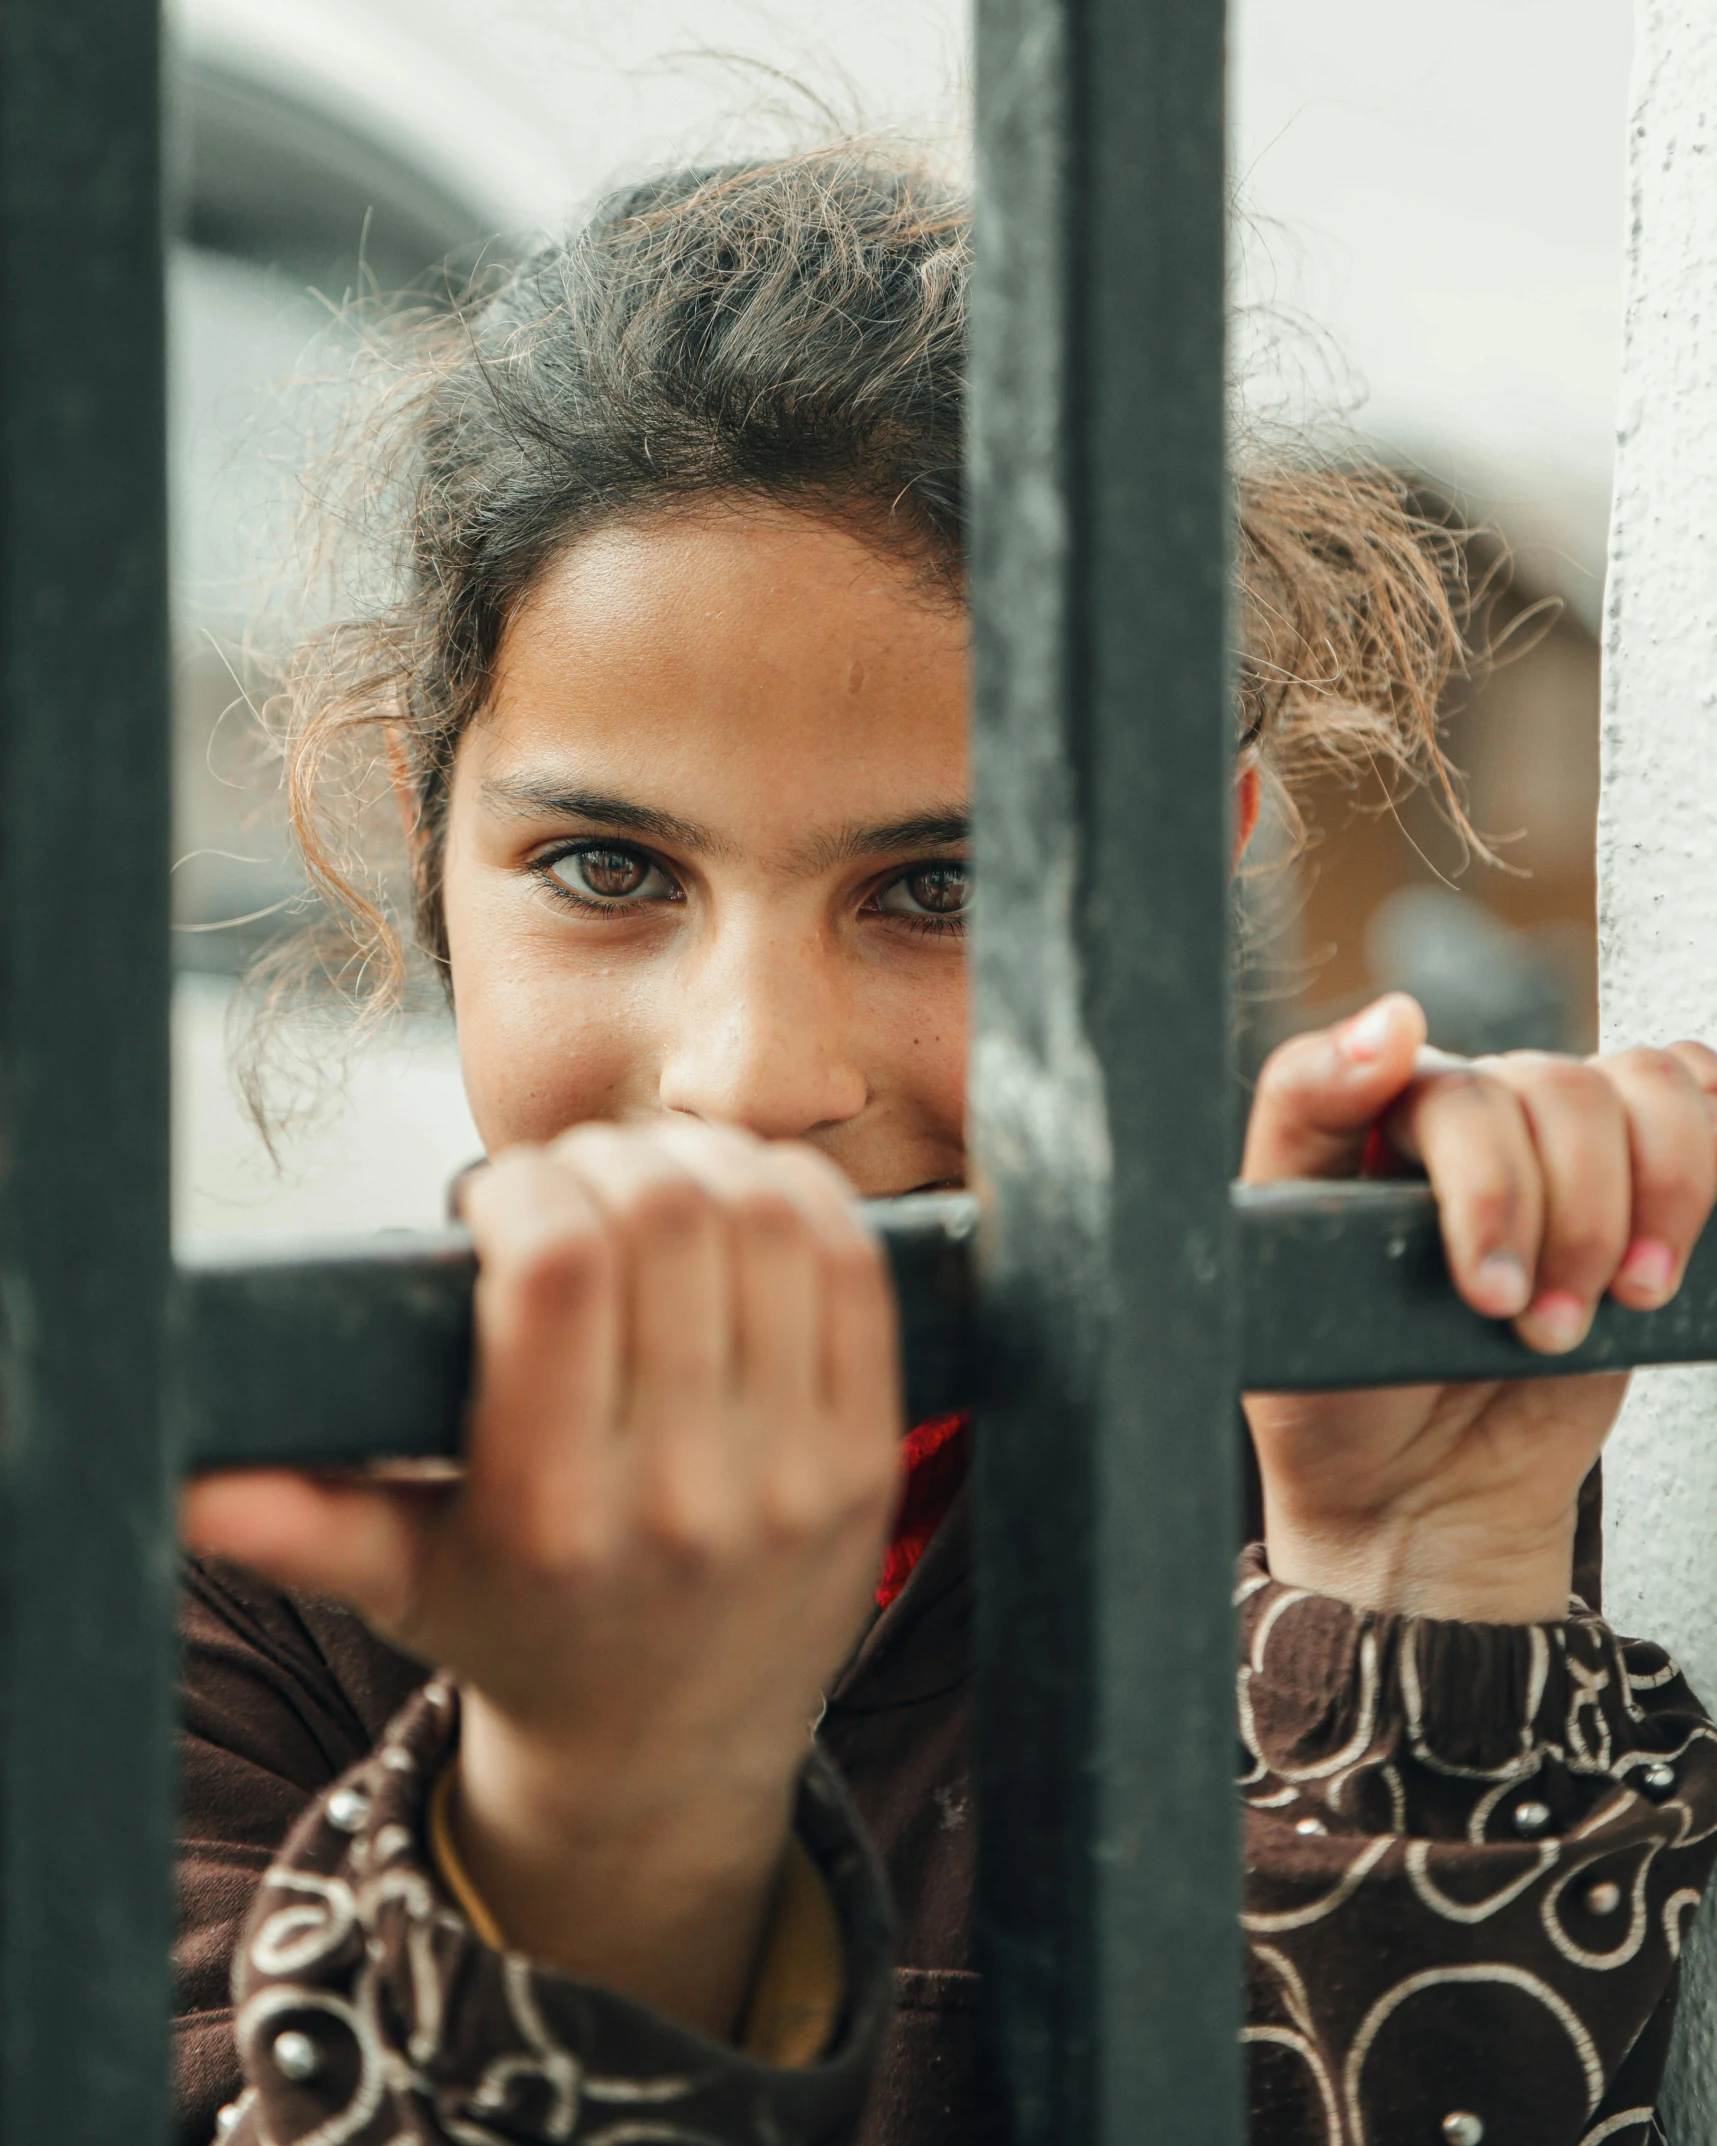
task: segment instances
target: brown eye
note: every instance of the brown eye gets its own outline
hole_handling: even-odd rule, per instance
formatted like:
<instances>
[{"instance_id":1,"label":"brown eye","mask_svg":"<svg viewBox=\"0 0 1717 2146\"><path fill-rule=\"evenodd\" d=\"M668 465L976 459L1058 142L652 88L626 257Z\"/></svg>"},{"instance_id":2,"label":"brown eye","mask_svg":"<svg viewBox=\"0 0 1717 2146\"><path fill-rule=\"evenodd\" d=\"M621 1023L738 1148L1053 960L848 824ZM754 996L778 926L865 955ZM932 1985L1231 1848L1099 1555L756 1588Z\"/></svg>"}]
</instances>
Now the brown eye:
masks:
<instances>
[{"instance_id":1,"label":"brown eye","mask_svg":"<svg viewBox=\"0 0 1717 2146\"><path fill-rule=\"evenodd\" d=\"M884 913L956 922L965 916L971 901L971 869L962 862L952 860L918 867L883 889L876 904Z\"/></svg>"},{"instance_id":2,"label":"brown eye","mask_svg":"<svg viewBox=\"0 0 1717 2146\"><path fill-rule=\"evenodd\" d=\"M590 903L635 905L648 900L673 899L678 891L662 867L645 855L617 847L593 845L559 853L539 866L574 898Z\"/></svg>"},{"instance_id":3,"label":"brown eye","mask_svg":"<svg viewBox=\"0 0 1717 2146\"><path fill-rule=\"evenodd\" d=\"M590 891L604 898L622 898L636 892L646 876L646 868L640 859L621 851L599 850L581 853L578 859L584 881Z\"/></svg>"},{"instance_id":4,"label":"brown eye","mask_svg":"<svg viewBox=\"0 0 1717 2146\"><path fill-rule=\"evenodd\" d=\"M965 908L969 895L968 876L964 868L950 865L937 867L913 876L908 885L915 900L928 912L940 915L957 914Z\"/></svg>"}]
</instances>

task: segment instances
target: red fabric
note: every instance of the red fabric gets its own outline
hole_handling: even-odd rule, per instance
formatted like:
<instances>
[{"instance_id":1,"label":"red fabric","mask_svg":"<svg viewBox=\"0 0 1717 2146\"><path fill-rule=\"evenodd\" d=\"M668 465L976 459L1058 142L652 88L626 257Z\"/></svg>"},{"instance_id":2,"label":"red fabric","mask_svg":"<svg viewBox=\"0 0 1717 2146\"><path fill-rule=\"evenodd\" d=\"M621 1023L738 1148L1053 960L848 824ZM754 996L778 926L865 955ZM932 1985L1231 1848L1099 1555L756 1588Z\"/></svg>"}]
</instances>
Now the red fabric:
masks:
<instances>
[{"instance_id":1,"label":"red fabric","mask_svg":"<svg viewBox=\"0 0 1717 2146\"><path fill-rule=\"evenodd\" d=\"M880 1569L875 1598L880 1608L887 1608L899 1593L948 1510L967 1473L970 1455L971 1418L969 1412L959 1412L922 1421L909 1431L901 1446L903 1493L893 1532Z\"/></svg>"}]
</instances>

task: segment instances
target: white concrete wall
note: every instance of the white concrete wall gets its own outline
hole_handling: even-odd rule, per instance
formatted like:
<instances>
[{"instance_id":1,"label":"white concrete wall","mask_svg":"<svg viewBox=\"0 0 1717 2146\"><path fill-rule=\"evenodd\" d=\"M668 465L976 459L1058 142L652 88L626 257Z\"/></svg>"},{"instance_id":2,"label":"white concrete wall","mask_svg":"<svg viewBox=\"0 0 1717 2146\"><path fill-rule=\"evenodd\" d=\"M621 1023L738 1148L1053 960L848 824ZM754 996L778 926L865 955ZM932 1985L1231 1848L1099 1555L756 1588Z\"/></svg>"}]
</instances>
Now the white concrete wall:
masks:
<instances>
[{"instance_id":1,"label":"white concrete wall","mask_svg":"<svg viewBox=\"0 0 1717 2146\"><path fill-rule=\"evenodd\" d=\"M1717 1041L1717 13L1708 0L1638 0L1630 136L1630 258L1606 622L1602 800L1598 832L1601 1017L1605 1046L1691 1034ZM1623 1628L1660 1638L1676 1650L1707 1701L1717 1701L1717 1368L1647 1374L1639 1378L1609 1453L1605 1610ZM1708 1897L1689 1946L1682 2020L1663 2105L1675 2146L1708 2146L1717 2135L1717 1899Z\"/></svg>"}]
</instances>

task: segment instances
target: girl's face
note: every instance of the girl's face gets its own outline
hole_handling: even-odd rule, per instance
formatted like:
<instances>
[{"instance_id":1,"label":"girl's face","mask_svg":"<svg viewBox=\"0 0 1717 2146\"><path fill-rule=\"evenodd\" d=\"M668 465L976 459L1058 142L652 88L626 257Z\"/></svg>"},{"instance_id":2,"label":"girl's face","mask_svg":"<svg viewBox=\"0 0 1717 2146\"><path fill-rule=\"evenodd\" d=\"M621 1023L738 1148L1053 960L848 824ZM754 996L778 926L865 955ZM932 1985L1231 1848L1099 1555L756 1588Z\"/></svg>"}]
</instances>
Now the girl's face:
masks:
<instances>
[{"instance_id":1,"label":"girl's face","mask_svg":"<svg viewBox=\"0 0 1717 2146\"><path fill-rule=\"evenodd\" d=\"M460 743L452 780L445 866L446 921L465 1085L487 1151L545 1139L581 1120L633 1121L676 1112L815 1143L869 1196L961 1182L964 1172L968 771L966 618L853 537L809 516L717 508L581 538L557 560L505 633L491 702Z\"/></svg>"}]
</instances>

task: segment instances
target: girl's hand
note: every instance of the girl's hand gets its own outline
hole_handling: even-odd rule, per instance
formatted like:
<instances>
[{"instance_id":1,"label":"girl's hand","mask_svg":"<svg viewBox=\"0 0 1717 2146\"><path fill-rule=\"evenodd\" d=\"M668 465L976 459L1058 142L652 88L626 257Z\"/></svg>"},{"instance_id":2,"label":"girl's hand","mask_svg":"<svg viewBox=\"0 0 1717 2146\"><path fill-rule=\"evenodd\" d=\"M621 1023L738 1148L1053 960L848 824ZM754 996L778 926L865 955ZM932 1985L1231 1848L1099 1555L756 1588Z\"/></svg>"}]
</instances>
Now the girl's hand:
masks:
<instances>
[{"instance_id":1,"label":"girl's hand","mask_svg":"<svg viewBox=\"0 0 1717 2146\"><path fill-rule=\"evenodd\" d=\"M898 1485L899 1406L892 1290L839 1174L814 1152L680 1119L643 1130L584 1125L542 1149L513 1149L467 1183L464 1205L481 1260L476 1298L479 1367L463 1481L437 1488L259 1472L206 1478L187 1491L183 1525L192 1547L238 1560L297 1590L342 1596L394 1644L455 1672L463 1686L463 1729L454 1817L461 1858L512 1945L577 1975L615 1987L719 2035L733 2028L787 1835L792 1792L823 1690L860 1632Z\"/></svg>"},{"instance_id":2,"label":"girl's hand","mask_svg":"<svg viewBox=\"0 0 1717 2146\"><path fill-rule=\"evenodd\" d=\"M1487 1316L1508 1318L1533 1350L1560 1354L1583 1339L1602 1294L1642 1310L1671 1298L1717 1192L1717 1053L1696 1042L1584 1061L1525 1051L1466 1063L1426 1051L1424 1015L1412 1000L1397 993L1336 1028L1295 1038L1272 1055L1261 1076L1247 1132L1245 1180L1355 1176L1374 1125L1402 1157L1423 1166L1436 1193L1449 1269L1464 1300ZM1621 1405L1625 1374L1313 1395L1248 1395L1244 1403L1262 1468L1268 1558L1273 1576L1366 1606L1450 1618L1519 1623L1564 1616L1570 1586L1577 1494Z\"/></svg>"}]
</instances>

